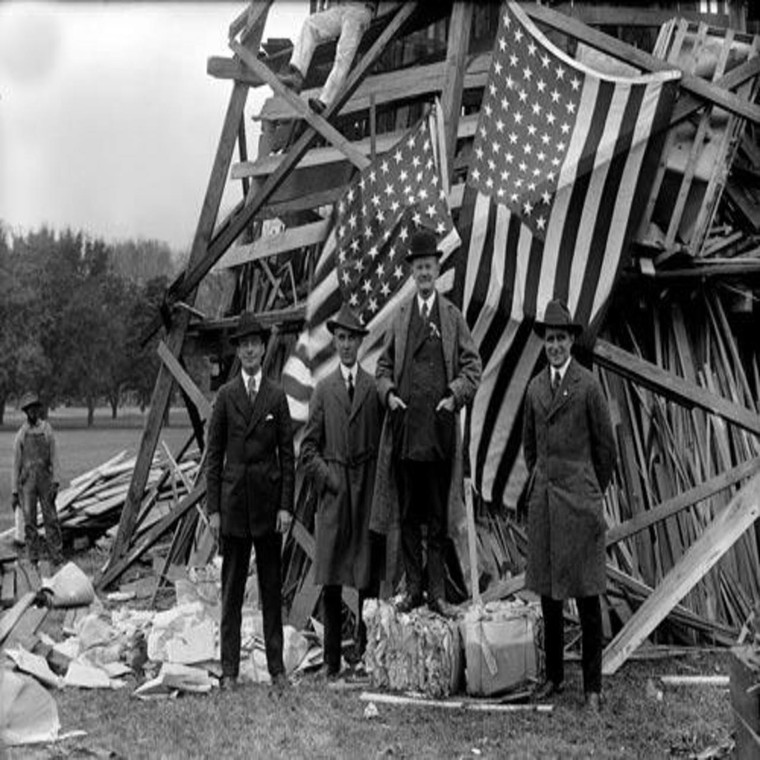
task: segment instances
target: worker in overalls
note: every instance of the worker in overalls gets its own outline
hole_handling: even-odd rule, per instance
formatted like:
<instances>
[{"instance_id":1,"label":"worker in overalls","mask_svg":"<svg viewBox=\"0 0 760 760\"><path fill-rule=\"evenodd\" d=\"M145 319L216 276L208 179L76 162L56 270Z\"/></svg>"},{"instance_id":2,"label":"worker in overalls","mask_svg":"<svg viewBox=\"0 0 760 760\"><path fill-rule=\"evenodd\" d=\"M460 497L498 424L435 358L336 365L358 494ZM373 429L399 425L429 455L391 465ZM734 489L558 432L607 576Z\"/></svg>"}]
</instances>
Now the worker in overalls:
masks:
<instances>
[{"instance_id":1,"label":"worker in overalls","mask_svg":"<svg viewBox=\"0 0 760 760\"><path fill-rule=\"evenodd\" d=\"M14 463L11 475L12 496L14 509L23 507L25 522L25 537L29 561L38 563L44 545L37 529L37 508L38 500L42 511L46 546L50 560L56 566L63 563L62 538L55 504L60 478L60 469L53 430L50 424L42 418L42 405L36 393L23 394L20 405L27 418L19 430L14 441Z\"/></svg>"}]
</instances>

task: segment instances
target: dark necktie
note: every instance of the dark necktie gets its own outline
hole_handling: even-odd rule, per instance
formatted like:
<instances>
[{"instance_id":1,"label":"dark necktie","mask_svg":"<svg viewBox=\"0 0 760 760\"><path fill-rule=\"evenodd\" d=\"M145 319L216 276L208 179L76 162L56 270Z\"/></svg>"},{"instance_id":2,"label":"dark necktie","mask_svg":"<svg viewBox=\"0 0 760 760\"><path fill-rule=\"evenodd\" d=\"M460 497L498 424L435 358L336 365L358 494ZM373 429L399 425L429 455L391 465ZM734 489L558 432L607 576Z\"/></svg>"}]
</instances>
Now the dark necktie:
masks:
<instances>
[{"instance_id":1,"label":"dark necktie","mask_svg":"<svg viewBox=\"0 0 760 760\"><path fill-rule=\"evenodd\" d=\"M349 400L352 404L354 397L354 391L355 391L353 379L353 374L349 373L347 381L347 387Z\"/></svg>"},{"instance_id":2,"label":"dark necktie","mask_svg":"<svg viewBox=\"0 0 760 760\"><path fill-rule=\"evenodd\" d=\"M561 378L560 374L557 370L552 373L552 380L551 385L552 391L552 395L555 396L560 386Z\"/></svg>"},{"instance_id":3,"label":"dark necktie","mask_svg":"<svg viewBox=\"0 0 760 760\"><path fill-rule=\"evenodd\" d=\"M251 377L249 383L249 390L248 392L249 400L252 407L254 405L257 393L256 390L256 385L255 378Z\"/></svg>"},{"instance_id":4,"label":"dark necktie","mask_svg":"<svg viewBox=\"0 0 760 760\"><path fill-rule=\"evenodd\" d=\"M423 322L427 322L429 314L429 311L427 302L423 302L423 304L421 310L421 315Z\"/></svg>"}]
</instances>

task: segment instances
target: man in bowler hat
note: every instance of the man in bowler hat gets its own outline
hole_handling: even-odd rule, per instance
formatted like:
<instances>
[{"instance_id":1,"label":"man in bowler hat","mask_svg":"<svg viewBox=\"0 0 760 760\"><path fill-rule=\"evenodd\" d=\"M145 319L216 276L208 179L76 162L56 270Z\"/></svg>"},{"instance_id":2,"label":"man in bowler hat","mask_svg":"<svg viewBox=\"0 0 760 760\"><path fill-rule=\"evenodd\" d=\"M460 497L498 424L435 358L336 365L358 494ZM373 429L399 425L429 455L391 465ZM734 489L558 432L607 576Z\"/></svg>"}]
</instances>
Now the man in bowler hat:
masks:
<instances>
[{"instance_id":1,"label":"man in bowler hat","mask_svg":"<svg viewBox=\"0 0 760 760\"><path fill-rule=\"evenodd\" d=\"M525 458L530 475L526 495L528 514L528 550L526 586L540 595L545 628L546 680L535 693L541 700L563 691L564 664L563 603L569 597L576 597L582 632L582 665L585 700L589 709L596 712L600 707L602 679L602 631L600 597L605 590L606 575L603 494L611 478L615 459L615 443L608 409L599 381L571 356L571 348L582 327L573 320L563 302L555 300L548 303L543 321L537 323L536 330L543 338L548 367L533 378L528 387L525 400L523 438Z\"/></svg>"},{"instance_id":2,"label":"man in bowler hat","mask_svg":"<svg viewBox=\"0 0 760 760\"><path fill-rule=\"evenodd\" d=\"M361 611L365 597L377 596L379 583L376 563L371 555L379 549L377 536L371 538L369 526L381 424L383 412L373 377L362 368L357 359L362 340L368 332L347 305L343 304L337 315L327 322L339 359L338 367L318 383L310 403L309 417L301 446L301 459L307 474L313 479L319 499L316 521L315 582L323 585L324 639L325 674L329 679L339 676L341 662L342 586L355 587L359 592L358 655L362 654L366 641L366 628L361 620Z\"/></svg>"},{"instance_id":3,"label":"man in bowler hat","mask_svg":"<svg viewBox=\"0 0 760 760\"><path fill-rule=\"evenodd\" d=\"M373 506L373 522L388 527L396 513L400 516L401 552L406 579L406 593L397 606L401 612L422 605L426 586L429 608L439 612L447 611L444 568L444 554L450 514L462 512L462 446L457 412L473 398L481 377L481 361L470 332L460 311L435 289L441 257L435 234L422 228L412 235L408 257L417 292L401 305L388 330L376 370L377 389L388 411L383 427L376 494ZM423 578L421 527L427 525L427 584ZM392 446L392 457L383 453Z\"/></svg>"},{"instance_id":4,"label":"man in bowler hat","mask_svg":"<svg viewBox=\"0 0 760 760\"><path fill-rule=\"evenodd\" d=\"M294 490L294 454L292 426L286 396L282 389L263 376L262 365L269 333L252 313L243 313L232 337L242 372L219 389L209 427L206 453L207 507L211 529L220 542L222 558L222 593L221 638L222 689L234 688L239 674L241 631L241 615L252 545L254 549L259 583L268 670L275 688L282 689L288 684L283 663L283 644L281 586L281 552L282 534L288 531L292 517Z\"/></svg>"}]
</instances>

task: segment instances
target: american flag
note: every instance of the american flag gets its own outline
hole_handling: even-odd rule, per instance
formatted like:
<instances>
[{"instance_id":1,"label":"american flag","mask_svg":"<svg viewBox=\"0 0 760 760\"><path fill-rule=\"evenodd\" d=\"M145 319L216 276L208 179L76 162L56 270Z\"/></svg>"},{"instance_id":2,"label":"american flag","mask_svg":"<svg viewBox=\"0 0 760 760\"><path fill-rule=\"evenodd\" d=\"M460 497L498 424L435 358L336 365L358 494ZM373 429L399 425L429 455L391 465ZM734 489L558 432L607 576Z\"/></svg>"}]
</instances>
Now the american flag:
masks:
<instances>
[{"instance_id":1,"label":"american flag","mask_svg":"<svg viewBox=\"0 0 760 760\"><path fill-rule=\"evenodd\" d=\"M507 3L503 9L475 138L460 222L467 257L462 292L463 310L483 359L483 379L471 409L469 453L474 485L486 501L514 506L526 476L521 454L521 409L524 394L541 354L541 342L531 328L552 298L563 298L577 321L595 327L605 307L649 191L675 95L678 71L627 78L602 75L564 54L545 37L515 3Z\"/></svg>"},{"instance_id":2,"label":"american flag","mask_svg":"<svg viewBox=\"0 0 760 760\"><path fill-rule=\"evenodd\" d=\"M425 227L435 232L444 255L441 262L444 273L438 282L439 290L451 289L454 271L446 266L446 260L461 242L452 220L440 167L446 164L440 160L441 105L437 105L389 151L380 156L356 177L336 206L334 225L326 241L315 270L313 287L307 299L307 324L283 370L283 385L288 397L292 417L297 422L304 422L308 415L308 401L316 382L334 369L338 361L326 323L339 309L345 299L370 331L362 343L359 359L366 370L373 373L382 345L384 333L399 303L415 291L406 259L410 235L418 227Z\"/></svg>"}]
</instances>

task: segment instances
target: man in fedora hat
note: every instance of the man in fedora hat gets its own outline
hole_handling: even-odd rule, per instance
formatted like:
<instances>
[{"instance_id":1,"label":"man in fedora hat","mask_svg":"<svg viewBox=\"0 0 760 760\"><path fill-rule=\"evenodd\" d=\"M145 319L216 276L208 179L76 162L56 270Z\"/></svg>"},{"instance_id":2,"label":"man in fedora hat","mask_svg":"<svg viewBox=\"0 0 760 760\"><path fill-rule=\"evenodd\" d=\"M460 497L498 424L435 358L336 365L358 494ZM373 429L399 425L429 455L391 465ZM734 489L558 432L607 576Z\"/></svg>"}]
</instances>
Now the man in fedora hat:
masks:
<instances>
[{"instance_id":1,"label":"man in fedora hat","mask_svg":"<svg viewBox=\"0 0 760 760\"><path fill-rule=\"evenodd\" d=\"M607 405L598 379L571 357L572 344L583 328L572 320L567 308L561 301L553 300L547 304L543 321L536 323L536 330L543 338L548 367L533 378L528 387L525 400L523 438L525 458L530 475L526 495L528 515L528 552L526 586L540 595L545 628L546 680L537 691L537 698L544 699L562 691L564 675L563 602L570 597L576 598L582 630L582 665L585 700L590 710L599 711L601 692L602 632L600 596L605 591L605 522L603 504L603 494L611 478L615 459L615 444Z\"/></svg>"},{"instance_id":2,"label":"man in fedora hat","mask_svg":"<svg viewBox=\"0 0 760 760\"><path fill-rule=\"evenodd\" d=\"M281 601L281 537L290 527L294 492L294 453L292 425L285 393L263 375L262 368L269 332L251 313L243 313L232 337L242 372L219 389L209 426L206 452L207 508L211 529L220 542L222 558L222 594L221 639L222 689L234 688L239 674L241 631L241 615L252 545L255 553L263 616L264 637L268 668L274 686L279 689L288 685L283 663L283 639Z\"/></svg>"},{"instance_id":3,"label":"man in fedora hat","mask_svg":"<svg viewBox=\"0 0 760 760\"><path fill-rule=\"evenodd\" d=\"M301 447L301 458L306 473L313 479L319 498L316 520L315 583L323 584L324 642L325 673L328 678L338 677L341 661L342 586L349 586L359 590L358 654L362 654L366 641L366 629L360 616L365 597L377 595L379 582L372 559L372 549L378 542L370 537L369 524L382 416L382 411L373 377L362 368L357 360L360 344L367 331L347 304L343 304L337 315L327 322L339 360L338 367L318 383L310 402L309 416Z\"/></svg>"},{"instance_id":4,"label":"man in fedora hat","mask_svg":"<svg viewBox=\"0 0 760 760\"><path fill-rule=\"evenodd\" d=\"M20 406L27 418L18 431L14 441L14 461L11 477L12 503L15 510L23 509L24 534L29 560L36 564L39 560L44 546L54 567L63 563L62 538L55 502L60 480L60 468L55 437L50 423L42 418L42 405L36 392L28 392L21 397ZM44 544L37 530L38 502L42 513L45 537Z\"/></svg>"},{"instance_id":5,"label":"man in fedora hat","mask_svg":"<svg viewBox=\"0 0 760 760\"><path fill-rule=\"evenodd\" d=\"M379 394L388 411L382 430L376 492L373 507L373 528L386 533L400 520L401 553L406 579L406 593L397 607L404 612L421 605L426 585L429 607L440 612L447 608L444 578L444 554L450 515L462 514L462 450L457 412L473 398L481 377L481 361L469 330L461 313L451 302L436 292L440 255L435 234L422 228L412 235L408 257L417 292L400 306L387 332L383 349L375 370ZM427 584L423 579L421 527L427 523Z\"/></svg>"}]
</instances>

